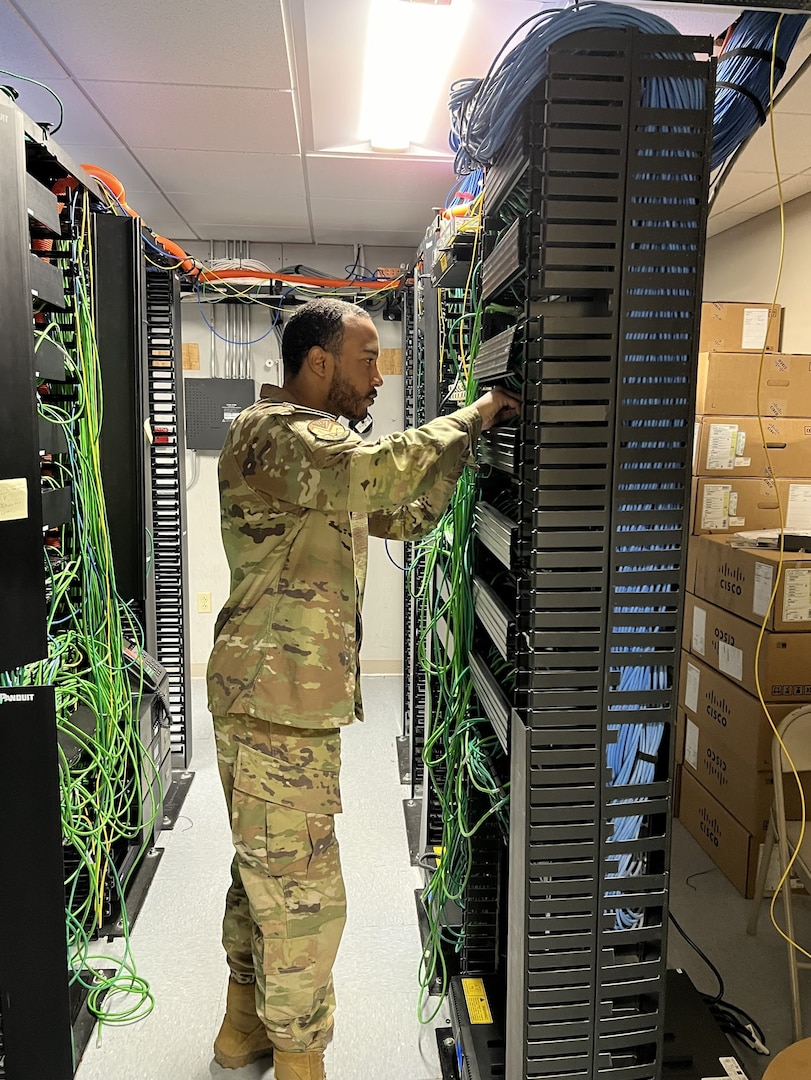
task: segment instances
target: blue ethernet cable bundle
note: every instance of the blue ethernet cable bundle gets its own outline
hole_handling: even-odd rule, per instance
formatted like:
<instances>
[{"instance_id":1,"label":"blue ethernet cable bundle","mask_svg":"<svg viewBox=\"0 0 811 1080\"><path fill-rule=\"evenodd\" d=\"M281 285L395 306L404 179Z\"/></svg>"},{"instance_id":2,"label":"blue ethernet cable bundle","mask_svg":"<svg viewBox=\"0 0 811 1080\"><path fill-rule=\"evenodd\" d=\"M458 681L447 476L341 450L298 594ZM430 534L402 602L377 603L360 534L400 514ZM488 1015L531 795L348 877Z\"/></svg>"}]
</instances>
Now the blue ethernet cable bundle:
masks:
<instances>
[{"instance_id":1,"label":"blue ethernet cable bundle","mask_svg":"<svg viewBox=\"0 0 811 1080\"><path fill-rule=\"evenodd\" d=\"M662 17L627 6L592 0L567 8L541 12L524 21L505 44L483 79L465 78L452 83L449 100L451 124L450 145L456 154L455 169L460 176L494 162L519 118L529 96L546 75L549 48L575 32L631 27L649 35L677 35L675 28ZM777 86L808 16L803 14L782 15L748 10L741 15L727 37L718 64L713 124L712 168L720 167L766 119L772 83L772 51L776 41L773 86ZM695 95L703 93L701 81L666 78L652 81L645 89L649 104L677 108L701 107ZM511 41L527 27L526 35L507 51Z\"/></svg>"}]
</instances>

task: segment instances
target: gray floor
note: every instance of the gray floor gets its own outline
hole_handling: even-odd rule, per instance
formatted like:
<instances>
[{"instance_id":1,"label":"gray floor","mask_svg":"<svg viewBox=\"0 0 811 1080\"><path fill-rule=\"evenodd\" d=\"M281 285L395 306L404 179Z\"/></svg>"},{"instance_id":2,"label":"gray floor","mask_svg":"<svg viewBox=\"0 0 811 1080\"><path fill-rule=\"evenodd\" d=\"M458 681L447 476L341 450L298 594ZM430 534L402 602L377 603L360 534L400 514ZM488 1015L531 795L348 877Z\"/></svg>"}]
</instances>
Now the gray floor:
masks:
<instances>
[{"instance_id":1,"label":"gray floor","mask_svg":"<svg viewBox=\"0 0 811 1080\"><path fill-rule=\"evenodd\" d=\"M440 1077L433 1026L422 1027L417 1019L419 942L413 894L420 877L408 862L395 744L400 728L401 681L373 676L364 680L368 722L348 729L344 736L343 809L339 830L349 903L349 919L335 974L338 1007L335 1038L326 1058L329 1080L436 1080ZM273 1070L257 1067L226 1073L212 1062L211 1044L224 1008L226 971L219 939L221 912L232 852L202 684L195 680L194 781L176 829L160 836L165 855L131 938L138 972L149 980L157 1001L152 1015L137 1024L103 1028L100 1045L94 1035L79 1068L77 1080L204 1080L211 1077L271 1080ZM728 999L751 1013L764 1028L773 1054L792 1041L785 951L764 910L759 937L750 939L744 930L749 907L677 822L674 831L672 909L683 926L722 971ZM715 992L714 980L696 955L674 932L670 933L670 965L683 967L702 990ZM800 901L799 938L811 941L811 900ZM753 1080L759 1080L769 1059L743 1054ZM100 952L120 955L120 946L105 943Z\"/></svg>"},{"instance_id":2,"label":"gray floor","mask_svg":"<svg viewBox=\"0 0 811 1080\"><path fill-rule=\"evenodd\" d=\"M349 916L334 976L338 1006L335 1037L326 1057L328 1080L438 1080L440 1075L433 1024L425 1028L417 1020L420 946L414 892L421 880L409 861L394 739L400 733L402 680L395 678L369 677L363 681L368 722L351 726L344 734L342 785L344 813L337 822L348 897ZM149 980L157 1000L153 1013L137 1024L104 1028L100 1047L94 1035L78 1070L76 1080L208 1080L211 1076L239 1080L270 1080L273 1070L255 1066L233 1072L220 1069L212 1060L211 1045L223 1013L227 974L220 939L220 924L231 856L230 837L202 680L194 680L194 779L175 830L160 835L164 856L133 933L132 948L139 973ZM121 952L105 942L103 952Z\"/></svg>"},{"instance_id":3,"label":"gray floor","mask_svg":"<svg viewBox=\"0 0 811 1080\"><path fill-rule=\"evenodd\" d=\"M793 1041L786 946L770 922L767 900L762 905L757 936L747 935L746 926L753 902L743 899L679 822L675 822L671 864L672 880L670 895L671 910L685 931L716 965L725 983L725 999L745 1010L762 1028L772 1057ZM668 945L669 966L683 968L697 987L705 993L717 993L717 982L704 963L671 927ZM811 898L794 897L795 936L806 948L811 940ZM752 1080L760 1080L771 1059L747 1050L736 1043L736 1048ZM800 983L805 1015L806 1034L811 1035L811 972L800 972ZM783 903L778 903L775 913L783 925Z\"/></svg>"}]
</instances>

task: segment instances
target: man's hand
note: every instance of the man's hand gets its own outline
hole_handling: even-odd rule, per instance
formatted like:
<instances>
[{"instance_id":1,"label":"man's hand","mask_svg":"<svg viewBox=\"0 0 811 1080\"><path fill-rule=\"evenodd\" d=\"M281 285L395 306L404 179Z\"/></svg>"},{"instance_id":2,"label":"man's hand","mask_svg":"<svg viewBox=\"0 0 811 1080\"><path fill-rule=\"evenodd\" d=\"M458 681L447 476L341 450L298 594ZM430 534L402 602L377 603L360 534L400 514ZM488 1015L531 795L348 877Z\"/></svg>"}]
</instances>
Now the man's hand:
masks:
<instances>
[{"instance_id":1,"label":"man's hand","mask_svg":"<svg viewBox=\"0 0 811 1080\"><path fill-rule=\"evenodd\" d=\"M472 404L479 412L482 419L482 430L487 430L497 424L503 423L520 413L521 403L519 395L497 388L493 388Z\"/></svg>"}]
</instances>

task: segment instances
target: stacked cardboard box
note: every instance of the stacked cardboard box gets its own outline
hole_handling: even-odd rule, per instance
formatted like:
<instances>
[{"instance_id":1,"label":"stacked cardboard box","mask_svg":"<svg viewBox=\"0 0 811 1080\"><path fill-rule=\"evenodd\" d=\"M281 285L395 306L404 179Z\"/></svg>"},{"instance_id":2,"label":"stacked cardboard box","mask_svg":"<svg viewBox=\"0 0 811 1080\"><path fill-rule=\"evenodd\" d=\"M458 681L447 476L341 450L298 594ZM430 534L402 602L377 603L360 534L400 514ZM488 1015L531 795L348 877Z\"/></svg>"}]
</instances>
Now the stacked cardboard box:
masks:
<instances>
[{"instance_id":1,"label":"stacked cardboard box","mask_svg":"<svg viewBox=\"0 0 811 1080\"><path fill-rule=\"evenodd\" d=\"M764 305L703 305L697 397L693 489L693 534L690 551L680 676L677 757L679 763L680 817L688 829L745 896L753 895L759 853L768 823L773 791L770 753L772 729L758 695L758 687L775 723L811 697L811 556L786 554L778 592L764 632L756 675L755 661L761 629L777 574L779 555L771 550L740 547L734 533L779 527L782 518L787 530L811 529L811 357L779 353L781 310Z\"/></svg>"},{"instance_id":2,"label":"stacked cardboard box","mask_svg":"<svg viewBox=\"0 0 811 1080\"><path fill-rule=\"evenodd\" d=\"M738 531L779 527L781 514L787 529L810 527L811 515L811 356L778 353L782 309L767 305L703 304L701 342L710 348L700 352L696 406L697 417L694 445L693 534L732 534Z\"/></svg>"}]
</instances>

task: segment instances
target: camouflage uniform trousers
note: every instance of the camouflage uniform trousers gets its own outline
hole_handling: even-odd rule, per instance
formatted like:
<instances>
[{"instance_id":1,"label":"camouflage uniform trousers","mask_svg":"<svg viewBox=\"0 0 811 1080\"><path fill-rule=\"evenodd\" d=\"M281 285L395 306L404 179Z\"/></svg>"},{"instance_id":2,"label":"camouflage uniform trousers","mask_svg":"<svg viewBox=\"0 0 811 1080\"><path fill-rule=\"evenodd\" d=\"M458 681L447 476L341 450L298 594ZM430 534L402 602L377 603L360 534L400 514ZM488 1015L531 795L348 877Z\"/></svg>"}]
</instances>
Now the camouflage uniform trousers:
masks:
<instances>
[{"instance_id":1,"label":"camouflage uniform trousers","mask_svg":"<svg viewBox=\"0 0 811 1080\"><path fill-rule=\"evenodd\" d=\"M333 816L341 811L339 784L340 758L340 730L304 729L278 725L246 715L214 716L218 763L231 820L235 851L223 925L223 942L232 976L241 983L256 982L257 1012L267 1028L270 1041L279 1051L296 1052L324 1049L331 1039L335 1001L331 974L346 919L346 900Z\"/></svg>"}]
</instances>

